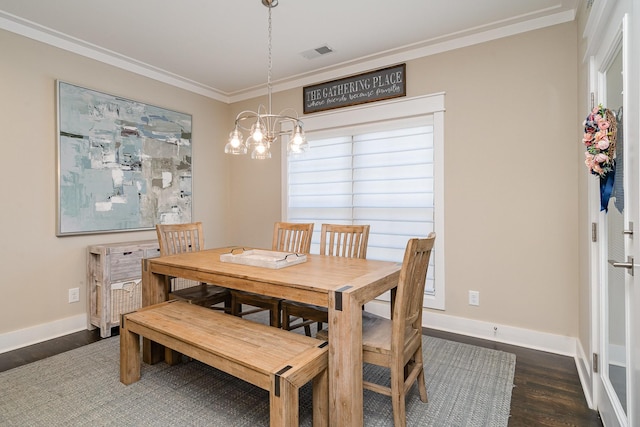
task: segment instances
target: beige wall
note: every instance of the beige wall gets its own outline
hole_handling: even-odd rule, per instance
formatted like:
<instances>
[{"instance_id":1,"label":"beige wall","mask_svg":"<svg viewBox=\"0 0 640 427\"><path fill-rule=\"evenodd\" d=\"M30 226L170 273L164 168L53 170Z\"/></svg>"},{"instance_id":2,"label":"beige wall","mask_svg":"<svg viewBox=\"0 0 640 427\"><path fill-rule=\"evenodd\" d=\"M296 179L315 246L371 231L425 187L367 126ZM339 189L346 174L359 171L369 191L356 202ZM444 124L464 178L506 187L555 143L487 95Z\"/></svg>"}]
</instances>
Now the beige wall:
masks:
<instances>
[{"instance_id":1,"label":"beige wall","mask_svg":"<svg viewBox=\"0 0 640 427\"><path fill-rule=\"evenodd\" d=\"M205 244L211 246L226 243L224 216L228 199L226 163L219 149L225 137L221 130L229 120L229 106L195 94L146 78L4 31L0 31L0 50L3 58L0 62L0 115L3 125L1 181L4 189L0 221L4 225L0 247L1 274L0 279L0 334L80 314L86 312L85 269L86 247L91 244L156 238L153 231L78 236L56 237L56 108L55 79L191 114L193 122L194 219L203 221L205 226ZM81 303L69 304L67 290L73 287L81 287Z\"/></svg>"},{"instance_id":2,"label":"beige wall","mask_svg":"<svg viewBox=\"0 0 640 427\"><path fill-rule=\"evenodd\" d=\"M445 140L446 314L572 337L578 334L578 163L579 124L576 120L577 102L577 36L575 23L569 23L407 62L408 97L446 91ZM234 187L240 197L232 197L231 212L242 212L231 233L253 244L269 244L267 228L280 217L280 159L260 164L243 157L232 159L233 175L239 178ZM302 89L298 89L275 95L274 111L287 105L302 111ZM475 308L468 305L468 290L480 291L481 306ZM258 101L233 106L235 112L256 106Z\"/></svg>"},{"instance_id":3,"label":"beige wall","mask_svg":"<svg viewBox=\"0 0 640 427\"><path fill-rule=\"evenodd\" d=\"M446 272L446 314L573 337L578 335L578 184L577 61L576 23L569 23L407 62L408 96L446 91L445 158ZM194 132L194 219L205 222L207 246L226 243L269 246L272 224L281 218L280 158L265 162L250 161L247 157L223 157L221 153L235 113L245 108L255 109L258 99L229 106L5 32L0 32L0 52L11 52L12 61L0 62L2 93L0 113L10 126L5 134L3 183L20 181L21 193L7 192L0 219L13 225L3 239L0 251L3 266L0 334L85 312L85 304L67 304L67 288L84 284L86 246L94 243L153 238L150 232L55 238L55 110L54 81L58 79L193 114ZM274 94L274 111L289 105L302 111L302 88ZM481 306L467 306L467 290L480 290Z\"/></svg>"},{"instance_id":4,"label":"beige wall","mask_svg":"<svg viewBox=\"0 0 640 427\"><path fill-rule=\"evenodd\" d=\"M575 159L578 136L575 118L576 104L576 27L570 23L491 42L418 61L408 70L427 77L421 87L424 92L446 91L445 160L446 281L448 314L574 337L577 332L577 168ZM480 290L481 307L472 307L467 304L468 289Z\"/></svg>"}]
</instances>

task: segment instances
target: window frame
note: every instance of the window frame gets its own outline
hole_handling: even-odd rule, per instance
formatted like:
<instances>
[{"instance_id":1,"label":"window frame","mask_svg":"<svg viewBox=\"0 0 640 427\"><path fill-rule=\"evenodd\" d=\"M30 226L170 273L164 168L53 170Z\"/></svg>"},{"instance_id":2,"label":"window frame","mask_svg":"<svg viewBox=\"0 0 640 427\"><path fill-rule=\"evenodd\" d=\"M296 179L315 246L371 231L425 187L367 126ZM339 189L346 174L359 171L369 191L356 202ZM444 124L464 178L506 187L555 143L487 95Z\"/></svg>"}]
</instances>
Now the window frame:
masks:
<instances>
[{"instance_id":1,"label":"window frame","mask_svg":"<svg viewBox=\"0 0 640 427\"><path fill-rule=\"evenodd\" d=\"M423 307L441 310L445 310L445 272L444 249L445 245L444 220L444 107L445 93L437 93L418 97L400 98L343 109L334 110L303 117L304 127L307 134L317 133L323 136L340 133L342 129L366 126L374 129L377 123L392 121L397 122L406 120L408 126L420 121L433 126L434 162L434 226L437 237L434 250L435 280L435 295L424 295ZM288 199L288 167L285 138L282 142L281 159L282 210L283 220L287 220L286 216Z\"/></svg>"}]
</instances>

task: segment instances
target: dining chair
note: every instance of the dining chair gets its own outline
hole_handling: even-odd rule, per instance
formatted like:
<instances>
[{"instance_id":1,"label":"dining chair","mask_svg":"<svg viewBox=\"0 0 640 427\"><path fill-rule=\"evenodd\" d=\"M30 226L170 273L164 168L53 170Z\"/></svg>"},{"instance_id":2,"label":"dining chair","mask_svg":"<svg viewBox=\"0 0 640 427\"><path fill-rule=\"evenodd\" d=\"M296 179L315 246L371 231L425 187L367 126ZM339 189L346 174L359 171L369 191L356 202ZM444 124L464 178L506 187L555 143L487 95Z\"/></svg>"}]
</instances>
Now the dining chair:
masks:
<instances>
[{"instance_id":1,"label":"dining chair","mask_svg":"<svg viewBox=\"0 0 640 427\"><path fill-rule=\"evenodd\" d=\"M407 392L416 380L421 401L427 402L427 394L424 375L422 348L422 307L424 290L429 261L435 240L435 232L422 239L415 238L408 240L396 290L395 301L391 308L391 320L363 311L362 333L363 353L363 362L389 368L391 378L390 387L363 380L363 388L391 397L395 427L404 427L406 422L405 399ZM328 340L328 330L324 329L316 334L317 339Z\"/></svg>"},{"instance_id":2,"label":"dining chair","mask_svg":"<svg viewBox=\"0 0 640 427\"><path fill-rule=\"evenodd\" d=\"M227 312L231 312L231 294L227 288L217 285L197 282L180 278L172 278L169 298L181 300L215 309L221 309ZM184 224L157 224L156 229L160 250L160 255L164 256L204 250L204 242L202 222ZM220 303L224 303L224 308L215 306Z\"/></svg>"},{"instance_id":3,"label":"dining chair","mask_svg":"<svg viewBox=\"0 0 640 427\"><path fill-rule=\"evenodd\" d=\"M354 225L322 224L320 242L320 255L324 255L366 259L370 225ZM306 336L311 336L311 325L317 322L317 331L321 330L324 324L328 323L328 308L284 299L281 304L282 320L282 328L286 330L293 330L304 326Z\"/></svg>"},{"instance_id":4,"label":"dining chair","mask_svg":"<svg viewBox=\"0 0 640 427\"><path fill-rule=\"evenodd\" d=\"M310 252L311 239L313 231L314 223L303 223L275 222L272 241L272 250L276 251L302 253L306 254ZM268 310L270 313L270 325L276 327L281 327L280 308L282 299L238 290L231 290L231 313L240 317L259 312ZM254 307L245 311L242 310L242 305Z\"/></svg>"}]
</instances>

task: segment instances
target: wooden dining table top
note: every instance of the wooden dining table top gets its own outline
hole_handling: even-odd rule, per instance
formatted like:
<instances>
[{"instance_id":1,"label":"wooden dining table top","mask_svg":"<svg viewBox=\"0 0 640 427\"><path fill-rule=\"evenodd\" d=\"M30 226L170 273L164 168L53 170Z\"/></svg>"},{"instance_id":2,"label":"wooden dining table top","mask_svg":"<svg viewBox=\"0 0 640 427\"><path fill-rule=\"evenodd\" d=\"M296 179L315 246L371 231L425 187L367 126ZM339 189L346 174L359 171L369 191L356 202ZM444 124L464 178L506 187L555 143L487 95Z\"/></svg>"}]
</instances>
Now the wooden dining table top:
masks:
<instances>
[{"instance_id":1,"label":"wooden dining table top","mask_svg":"<svg viewBox=\"0 0 640 427\"><path fill-rule=\"evenodd\" d=\"M307 254L305 262L277 269L225 262L220 260L220 255L229 253L233 250L238 253L237 247L224 247L149 259L154 273L186 278L252 292L328 307L328 296L330 292L335 292L348 287L352 293L361 288L369 287L379 278L385 278L401 269L401 263L363 259Z\"/></svg>"}]
</instances>

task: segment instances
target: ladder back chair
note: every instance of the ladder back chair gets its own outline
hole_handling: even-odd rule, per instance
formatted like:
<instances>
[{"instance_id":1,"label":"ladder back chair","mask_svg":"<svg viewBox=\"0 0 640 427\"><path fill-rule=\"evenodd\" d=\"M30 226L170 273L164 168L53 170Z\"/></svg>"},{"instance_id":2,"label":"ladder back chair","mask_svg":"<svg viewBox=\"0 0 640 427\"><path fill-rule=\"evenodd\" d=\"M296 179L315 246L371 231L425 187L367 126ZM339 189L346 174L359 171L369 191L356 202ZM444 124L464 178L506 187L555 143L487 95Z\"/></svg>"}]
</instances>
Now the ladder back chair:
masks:
<instances>
[{"instance_id":1,"label":"ladder back chair","mask_svg":"<svg viewBox=\"0 0 640 427\"><path fill-rule=\"evenodd\" d=\"M405 399L408 391L416 380L421 401L427 402L427 394L424 375L422 348L422 306L425 283L431 254L435 240L435 233L430 233L428 237L423 239L413 238L407 244L397 287L395 301L391 309L391 320L363 311L363 362L389 368L392 386L388 387L363 380L363 388L391 397L395 427L404 427L406 423ZM317 334L316 338L327 340L329 332L325 329Z\"/></svg>"},{"instance_id":2,"label":"ladder back chair","mask_svg":"<svg viewBox=\"0 0 640 427\"><path fill-rule=\"evenodd\" d=\"M171 278L171 284L169 298L181 300L194 304L216 309L222 309L231 312L231 294L228 289L217 285L197 282L180 278ZM156 230L160 248L160 255L164 256L204 250L204 242L203 231L201 222L183 224L156 224ZM224 308L214 306L220 303L224 303Z\"/></svg>"},{"instance_id":3,"label":"ladder back chair","mask_svg":"<svg viewBox=\"0 0 640 427\"><path fill-rule=\"evenodd\" d=\"M320 246L320 255L326 255L366 259L370 225L354 225L322 224ZM288 330L304 327L306 336L311 336L310 324L317 323L317 331L321 330L324 324L328 323L328 308L287 300L281 302L282 320L282 328Z\"/></svg>"},{"instance_id":4,"label":"ladder back chair","mask_svg":"<svg viewBox=\"0 0 640 427\"><path fill-rule=\"evenodd\" d=\"M274 226L272 245L272 250L277 251L301 253L307 254L310 250L311 240L314 224L312 223L300 223L276 222ZM252 293L243 291L231 290L231 294L232 298L231 307L232 314L242 317L250 314L268 310L270 313L270 325L276 327L281 327L280 311L281 299ZM241 305L247 305L255 308L243 311Z\"/></svg>"}]
</instances>

